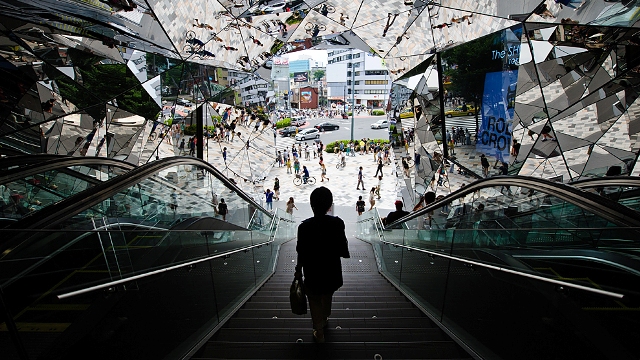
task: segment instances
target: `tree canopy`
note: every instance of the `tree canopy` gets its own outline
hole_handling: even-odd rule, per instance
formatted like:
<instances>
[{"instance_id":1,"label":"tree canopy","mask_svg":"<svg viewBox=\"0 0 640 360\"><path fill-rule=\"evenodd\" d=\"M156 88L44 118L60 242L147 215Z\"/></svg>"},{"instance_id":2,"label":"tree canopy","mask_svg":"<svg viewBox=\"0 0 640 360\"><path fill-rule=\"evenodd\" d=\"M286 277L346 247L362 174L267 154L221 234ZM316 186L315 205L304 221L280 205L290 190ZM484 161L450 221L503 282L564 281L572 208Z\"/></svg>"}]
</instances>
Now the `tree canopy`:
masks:
<instances>
[{"instance_id":1,"label":"tree canopy","mask_svg":"<svg viewBox=\"0 0 640 360\"><path fill-rule=\"evenodd\" d=\"M325 70L315 70L313 73L313 79L316 81L320 81L325 75Z\"/></svg>"}]
</instances>

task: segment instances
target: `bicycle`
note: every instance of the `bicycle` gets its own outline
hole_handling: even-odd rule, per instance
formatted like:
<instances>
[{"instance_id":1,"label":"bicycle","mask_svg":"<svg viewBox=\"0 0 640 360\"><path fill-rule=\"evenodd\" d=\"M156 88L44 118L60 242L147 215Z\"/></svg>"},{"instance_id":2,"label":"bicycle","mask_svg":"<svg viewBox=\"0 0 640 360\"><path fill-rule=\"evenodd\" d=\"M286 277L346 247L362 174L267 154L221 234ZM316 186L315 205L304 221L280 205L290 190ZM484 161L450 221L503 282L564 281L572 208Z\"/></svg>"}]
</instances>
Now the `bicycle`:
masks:
<instances>
[{"instance_id":1,"label":"bicycle","mask_svg":"<svg viewBox=\"0 0 640 360\"><path fill-rule=\"evenodd\" d=\"M310 31L316 29L316 28L322 31L326 30L326 26L322 24L318 24L308 23L306 24L305 25L305 30Z\"/></svg>"},{"instance_id":2,"label":"bicycle","mask_svg":"<svg viewBox=\"0 0 640 360\"><path fill-rule=\"evenodd\" d=\"M299 186L304 183L301 175L298 174L293 180L294 185ZM311 185L315 184L316 180L315 177L310 176L307 180L307 184Z\"/></svg>"},{"instance_id":3,"label":"bicycle","mask_svg":"<svg viewBox=\"0 0 640 360\"><path fill-rule=\"evenodd\" d=\"M323 4L317 11L321 13L322 15L327 16L327 14L331 13L335 13L336 10L335 7L331 6L332 5Z\"/></svg>"},{"instance_id":4,"label":"bicycle","mask_svg":"<svg viewBox=\"0 0 640 360\"><path fill-rule=\"evenodd\" d=\"M336 164L336 169L344 168L346 165L346 161L344 162L341 161Z\"/></svg>"}]
</instances>

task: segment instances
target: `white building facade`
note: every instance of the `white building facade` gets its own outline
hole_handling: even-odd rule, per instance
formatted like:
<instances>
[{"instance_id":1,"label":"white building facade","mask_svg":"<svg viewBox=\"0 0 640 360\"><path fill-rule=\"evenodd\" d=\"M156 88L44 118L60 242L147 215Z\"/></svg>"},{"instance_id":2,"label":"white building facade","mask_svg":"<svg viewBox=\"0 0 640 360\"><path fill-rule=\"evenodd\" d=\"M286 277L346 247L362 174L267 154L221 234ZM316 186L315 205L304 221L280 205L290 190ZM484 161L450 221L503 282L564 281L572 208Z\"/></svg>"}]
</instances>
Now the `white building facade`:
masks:
<instances>
[{"instance_id":1,"label":"white building facade","mask_svg":"<svg viewBox=\"0 0 640 360\"><path fill-rule=\"evenodd\" d=\"M340 102L346 98L346 103L351 103L351 93L354 92L356 106L363 105L369 108L382 108L388 99L391 88L391 81L388 71L381 58L356 49L337 49L328 52L327 77L328 99L332 102Z\"/></svg>"},{"instance_id":2,"label":"white building facade","mask_svg":"<svg viewBox=\"0 0 640 360\"><path fill-rule=\"evenodd\" d=\"M249 73L241 72L234 72L230 70L229 73L229 80L230 86L236 88L239 93L243 106L262 105L266 105L267 99L273 95L273 90L268 82L260 77Z\"/></svg>"}]
</instances>

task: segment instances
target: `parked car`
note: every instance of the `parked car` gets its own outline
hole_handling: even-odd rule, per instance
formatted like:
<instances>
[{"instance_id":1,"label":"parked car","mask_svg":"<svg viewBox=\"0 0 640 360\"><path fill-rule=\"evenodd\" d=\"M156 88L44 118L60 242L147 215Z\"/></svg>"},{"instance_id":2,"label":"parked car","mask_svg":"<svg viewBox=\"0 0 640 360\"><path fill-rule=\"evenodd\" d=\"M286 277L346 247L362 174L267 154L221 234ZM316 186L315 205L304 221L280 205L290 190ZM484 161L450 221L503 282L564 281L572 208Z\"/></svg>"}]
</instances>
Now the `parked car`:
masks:
<instances>
[{"instance_id":1,"label":"parked car","mask_svg":"<svg viewBox=\"0 0 640 360\"><path fill-rule=\"evenodd\" d=\"M295 140L298 141L304 141L308 139L320 138L320 133L318 129L314 128L310 128L301 131L295 136Z\"/></svg>"},{"instance_id":2,"label":"parked car","mask_svg":"<svg viewBox=\"0 0 640 360\"><path fill-rule=\"evenodd\" d=\"M474 106L470 105L466 105L466 110L464 104L463 106L459 106L451 110L445 111L445 116L448 117L459 116L463 116L467 115L470 116L474 115L477 111Z\"/></svg>"},{"instance_id":3,"label":"parked car","mask_svg":"<svg viewBox=\"0 0 640 360\"><path fill-rule=\"evenodd\" d=\"M376 129L387 128L389 125L389 121L386 119L382 119L384 120L379 120L371 125L371 129Z\"/></svg>"},{"instance_id":4,"label":"parked car","mask_svg":"<svg viewBox=\"0 0 640 360\"><path fill-rule=\"evenodd\" d=\"M296 126L301 126L305 124L306 123L306 119L304 117L300 116L293 116L291 119L291 125Z\"/></svg>"},{"instance_id":5,"label":"parked car","mask_svg":"<svg viewBox=\"0 0 640 360\"><path fill-rule=\"evenodd\" d=\"M297 131L297 127L295 126L289 126L279 130L279 134L284 137L291 137L296 135Z\"/></svg>"},{"instance_id":6,"label":"parked car","mask_svg":"<svg viewBox=\"0 0 640 360\"><path fill-rule=\"evenodd\" d=\"M332 130L338 130L339 128L339 126L335 124L327 122L322 122L317 124L313 127L321 131Z\"/></svg>"}]
</instances>

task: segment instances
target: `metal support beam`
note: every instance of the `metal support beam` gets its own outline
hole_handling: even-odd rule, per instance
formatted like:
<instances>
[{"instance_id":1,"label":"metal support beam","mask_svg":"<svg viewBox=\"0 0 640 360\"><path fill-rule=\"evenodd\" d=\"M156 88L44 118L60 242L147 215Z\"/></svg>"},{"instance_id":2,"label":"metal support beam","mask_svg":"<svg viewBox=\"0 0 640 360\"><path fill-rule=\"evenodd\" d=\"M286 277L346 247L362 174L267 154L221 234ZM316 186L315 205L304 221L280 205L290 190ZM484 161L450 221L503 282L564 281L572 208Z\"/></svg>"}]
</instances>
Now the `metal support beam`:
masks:
<instances>
[{"instance_id":1,"label":"metal support beam","mask_svg":"<svg viewBox=\"0 0 640 360\"><path fill-rule=\"evenodd\" d=\"M443 71L441 57L441 53L437 52L436 56L437 60L437 72L439 88L439 96L440 110L442 146L443 152L443 158L448 158L448 147L446 139L446 131L445 116L444 111L445 113L444 105L445 107L444 98L444 93L445 91L443 81Z\"/></svg>"}]
</instances>

